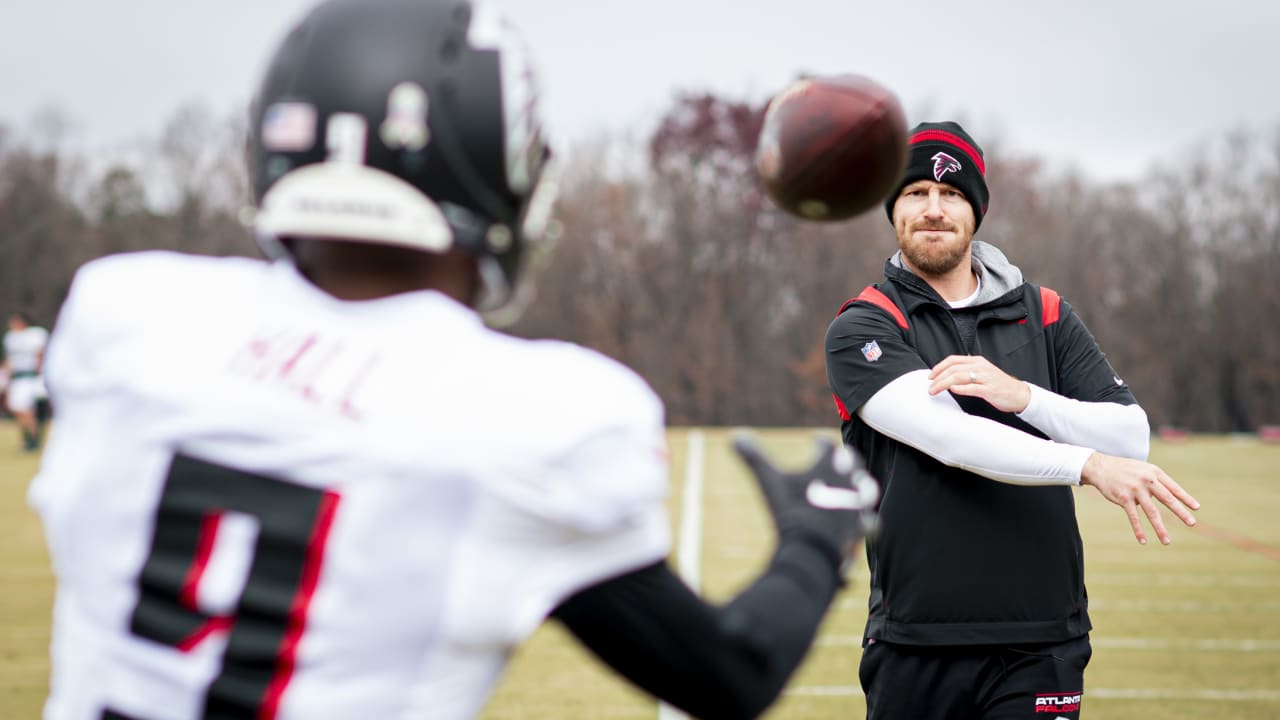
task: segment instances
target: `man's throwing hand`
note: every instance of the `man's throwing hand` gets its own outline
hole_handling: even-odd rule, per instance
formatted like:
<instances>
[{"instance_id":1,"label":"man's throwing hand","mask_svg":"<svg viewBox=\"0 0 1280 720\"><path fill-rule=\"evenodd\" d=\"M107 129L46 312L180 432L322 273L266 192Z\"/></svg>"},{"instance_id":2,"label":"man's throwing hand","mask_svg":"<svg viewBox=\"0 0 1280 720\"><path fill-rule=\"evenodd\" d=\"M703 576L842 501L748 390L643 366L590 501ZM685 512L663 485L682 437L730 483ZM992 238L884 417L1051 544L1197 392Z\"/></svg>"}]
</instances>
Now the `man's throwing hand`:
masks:
<instances>
[{"instance_id":1,"label":"man's throwing hand","mask_svg":"<svg viewBox=\"0 0 1280 720\"><path fill-rule=\"evenodd\" d=\"M879 498L879 487L854 451L824 438L816 439L817 457L811 466L796 473L785 473L776 468L750 435L741 433L734 437L734 448L751 470L760 486L779 534L787 528L800 527L818 535L840 551L846 571L850 566L859 541L874 529L876 504Z\"/></svg>"},{"instance_id":2,"label":"man's throwing hand","mask_svg":"<svg viewBox=\"0 0 1280 720\"><path fill-rule=\"evenodd\" d=\"M1139 509L1145 514L1162 544L1169 544L1171 539L1155 501L1165 504L1186 526L1194 526L1196 521L1192 511L1200 509L1200 503L1158 466L1142 461L1094 452L1087 460L1082 470L1081 483L1095 486L1106 499L1125 509L1138 542L1145 545L1147 538L1141 520Z\"/></svg>"}]
</instances>

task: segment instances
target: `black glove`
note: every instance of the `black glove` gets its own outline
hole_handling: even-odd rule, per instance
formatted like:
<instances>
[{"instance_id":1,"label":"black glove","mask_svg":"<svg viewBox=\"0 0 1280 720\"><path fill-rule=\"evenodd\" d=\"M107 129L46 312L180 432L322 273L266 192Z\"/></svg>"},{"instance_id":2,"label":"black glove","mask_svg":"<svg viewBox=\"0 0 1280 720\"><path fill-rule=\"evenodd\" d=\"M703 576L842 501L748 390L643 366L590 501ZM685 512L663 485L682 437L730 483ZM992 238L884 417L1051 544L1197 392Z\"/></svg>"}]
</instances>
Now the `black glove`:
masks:
<instances>
[{"instance_id":1,"label":"black glove","mask_svg":"<svg viewBox=\"0 0 1280 720\"><path fill-rule=\"evenodd\" d=\"M745 433L734 437L734 448L750 468L761 488L779 534L791 529L798 529L818 537L840 553L846 569L850 566L859 541L874 531L876 520L875 509L879 496L879 487L853 449L820 437L816 441L818 457L810 467L795 473L783 473L768 459L753 438Z\"/></svg>"}]
</instances>

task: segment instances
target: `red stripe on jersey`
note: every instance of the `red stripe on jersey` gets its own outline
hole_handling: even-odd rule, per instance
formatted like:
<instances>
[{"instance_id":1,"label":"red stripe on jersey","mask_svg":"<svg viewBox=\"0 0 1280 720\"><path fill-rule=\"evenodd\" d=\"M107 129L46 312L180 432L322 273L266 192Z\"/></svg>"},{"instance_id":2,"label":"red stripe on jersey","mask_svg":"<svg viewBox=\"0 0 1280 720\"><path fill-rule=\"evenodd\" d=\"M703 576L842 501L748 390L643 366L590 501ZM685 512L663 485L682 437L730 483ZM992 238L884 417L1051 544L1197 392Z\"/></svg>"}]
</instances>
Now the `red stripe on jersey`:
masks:
<instances>
[{"instance_id":1,"label":"red stripe on jersey","mask_svg":"<svg viewBox=\"0 0 1280 720\"><path fill-rule=\"evenodd\" d=\"M179 599L182 605L190 610L199 612L197 601L199 584L208 566L211 557L222 515L220 511L212 511L205 514L202 520L193 561L185 577L179 593Z\"/></svg>"},{"instance_id":2,"label":"red stripe on jersey","mask_svg":"<svg viewBox=\"0 0 1280 720\"><path fill-rule=\"evenodd\" d=\"M229 630L232 624L232 618L228 616L215 616L210 618L188 636L176 644L177 649L185 653L190 652L208 637L216 632Z\"/></svg>"},{"instance_id":3,"label":"red stripe on jersey","mask_svg":"<svg viewBox=\"0 0 1280 720\"><path fill-rule=\"evenodd\" d=\"M318 583L324 552L340 498L336 492L326 491L321 499L316 521L308 544L301 578L289 612L285 634L277 658L276 672L266 691L263 702L259 709L258 720L272 720L277 714L282 696L290 680L296 665L296 654L301 637L305 629L307 612Z\"/></svg>"},{"instance_id":4,"label":"red stripe on jersey","mask_svg":"<svg viewBox=\"0 0 1280 720\"><path fill-rule=\"evenodd\" d=\"M1060 296L1052 289L1045 287L1041 287L1040 291L1042 307L1042 324L1046 327L1057 322L1060 316Z\"/></svg>"},{"instance_id":5,"label":"red stripe on jersey","mask_svg":"<svg viewBox=\"0 0 1280 720\"><path fill-rule=\"evenodd\" d=\"M932 129L921 131L911 136L908 143L912 145L931 140L941 141L954 146L964 152L979 170L981 174L985 177L985 164L979 151L968 142L958 135L943 130Z\"/></svg>"},{"instance_id":6,"label":"red stripe on jersey","mask_svg":"<svg viewBox=\"0 0 1280 720\"><path fill-rule=\"evenodd\" d=\"M198 599L199 585L211 559L222 516L222 511L213 511L205 514L202 520L193 561L189 569L179 593L179 601L182 606L199 614ZM205 639L216 632L229 629L232 623L230 616L214 616L209 618L192 633L177 643L176 647L184 653L192 651Z\"/></svg>"},{"instance_id":7,"label":"red stripe on jersey","mask_svg":"<svg viewBox=\"0 0 1280 720\"><path fill-rule=\"evenodd\" d=\"M847 421L851 420L852 416L847 407L839 397L839 396L834 393L832 395L839 415L842 421Z\"/></svg>"}]
</instances>

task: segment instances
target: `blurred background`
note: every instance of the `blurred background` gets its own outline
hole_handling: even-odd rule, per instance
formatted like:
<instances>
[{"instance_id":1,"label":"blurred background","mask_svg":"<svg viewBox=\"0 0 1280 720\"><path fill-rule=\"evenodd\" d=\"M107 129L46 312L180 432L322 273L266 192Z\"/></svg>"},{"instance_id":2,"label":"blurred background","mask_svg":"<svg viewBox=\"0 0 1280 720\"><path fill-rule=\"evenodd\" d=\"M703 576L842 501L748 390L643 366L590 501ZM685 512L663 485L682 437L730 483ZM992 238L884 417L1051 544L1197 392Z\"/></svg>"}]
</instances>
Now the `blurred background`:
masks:
<instances>
[{"instance_id":1,"label":"blurred background","mask_svg":"<svg viewBox=\"0 0 1280 720\"><path fill-rule=\"evenodd\" d=\"M511 331L578 341L622 360L646 376L668 404L670 422L680 425L830 425L836 420L827 391L820 343L827 323L843 300L878 278L895 240L879 210L836 226L801 223L780 214L761 193L751 163L767 98L800 74L857 72L897 91L910 121L960 120L987 151L992 207L977 238L1000 246L1031 280L1057 289L1082 315L1159 430L1251 433L1280 423L1280 96L1269 79L1280 58L1272 33L1280 24L1280 5L1259 0L1193 0L1175 5L1137 0L1051 4L998 0L980 3L759 2L505 0L494 3L522 27L542 72L544 116L567 167L559 214L566 230L550 264L538 272L539 299ZM108 4L0 2L0 309L24 309L51 326L76 266L95 256L151 247L215 254L258 254L241 221L249 193L241 158L247 104L268 52L311 2L231 0L216 4L128 0Z\"/></svg>"}]
</instances>

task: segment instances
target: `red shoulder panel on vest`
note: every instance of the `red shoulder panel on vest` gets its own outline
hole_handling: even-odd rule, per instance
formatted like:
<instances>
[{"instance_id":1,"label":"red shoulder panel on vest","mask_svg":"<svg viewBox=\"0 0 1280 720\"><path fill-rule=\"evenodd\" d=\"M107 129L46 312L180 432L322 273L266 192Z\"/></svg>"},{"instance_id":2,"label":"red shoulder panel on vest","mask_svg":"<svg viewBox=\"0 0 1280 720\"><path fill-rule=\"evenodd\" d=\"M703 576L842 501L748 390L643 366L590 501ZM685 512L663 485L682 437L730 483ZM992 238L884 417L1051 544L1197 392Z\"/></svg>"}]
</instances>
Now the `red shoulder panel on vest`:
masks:
<instances>
[{"instance_id":1,"label":"red shoulder panel on vest","mask_svg":"<svg viewBox=\"0 0 1280 720\"><path fill-rule=\"evenodd\" d=\"M832 394L838 414L842 421L848 421L852 419L852 415L843 401L834 393Z\"/></svg>"},{"instance_id":2,"label":"red shoulder panel on vest","mask_svg":"<svg viewBox=\"0 0 1280 720\"><path fill-rule=\"evenodd\" d=\"M856 302L868 302L877 306L889 313L903 330L908 329L909 325L902 311L882 292L872 286L867 286L859 295L846 301L839 309L837 316L841 314ZM844 421L851 420L852 414L839 396L833 393L833 397L840 418Z\"/></svg>"},{"instance_id":3,"label":"red shoulder panel on vest","mask_svg":"<svg viewBox=\"0 0 1280 720\"><path fill-rule=\"evenodd\" d=\"M902 311L882 292L872 286L867 286L859 295L846 301L841 307L837 316L847 310L849 306L856 302L869 302L888 312L902 329L908 329L909 325Z\"/></svg>"},{"instance_id":4,"label":"red shoulder panel on vest","mask_svg":"<svg viewBox=\"0 0 1280 720\"><path fill-rule=\"evenodd\" d=\"M1042 309L1042 324L1046 327L1058 321L1060 316L1060 297L1057 292L1049 288L1041 286L1040 290Z\"/></svg>"}]
</instances>

